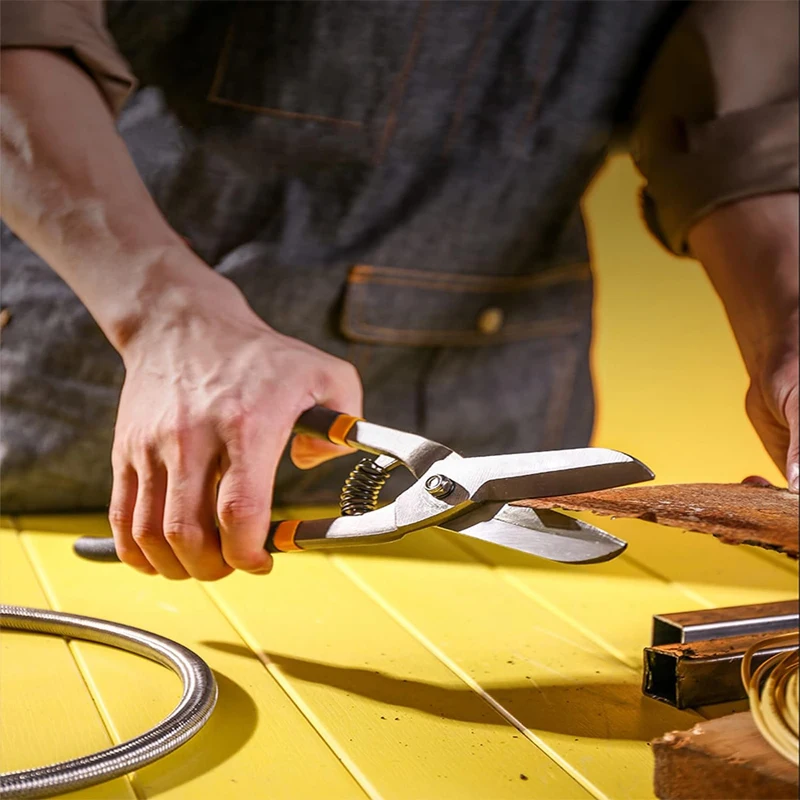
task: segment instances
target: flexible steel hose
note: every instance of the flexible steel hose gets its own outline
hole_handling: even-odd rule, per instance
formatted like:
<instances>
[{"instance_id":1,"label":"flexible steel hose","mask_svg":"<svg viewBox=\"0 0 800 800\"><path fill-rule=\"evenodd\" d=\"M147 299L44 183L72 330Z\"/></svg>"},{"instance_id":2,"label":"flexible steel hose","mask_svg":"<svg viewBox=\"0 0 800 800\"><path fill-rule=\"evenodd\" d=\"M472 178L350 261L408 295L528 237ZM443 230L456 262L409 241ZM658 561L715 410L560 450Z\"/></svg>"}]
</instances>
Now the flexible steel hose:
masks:
<instances>
[{"instance_id":1,"label":"flexible steel hose","mask_svg":"<svg viewBox=\"0 0 800 800\"><path fill-rule=\"evenodd\" d=\"M745 653L741 669L743 682L748 696L752 717L761 734L771 746L794 764L798 766L798 703L800 696L798 688L800 659L797 648L771 656L753 672L751 668L753 656L760 650L797 641L799 635L794 632L765 639L753 646Z\"/></svg>"},{"instance_id":2,"label":"flexible steel hose","mask_svg":"<svg viewBox=\"0 0 800 800\"><path fill-rule=\"evenodd\" d=\"M158 635L136 628L95 618L18 606L0 605L0 627L85 640L113 646L150 659L170 668L179 675L183 684L183 695L176 707L164 720L140 736L90 755L37 768L0 774L0 798L34 798L47 797L100 783L133 771L170 753L195 735L209 719L217 700L217 683L208 665L194 653L181 645Z\"/></svg>"}]
</instances>

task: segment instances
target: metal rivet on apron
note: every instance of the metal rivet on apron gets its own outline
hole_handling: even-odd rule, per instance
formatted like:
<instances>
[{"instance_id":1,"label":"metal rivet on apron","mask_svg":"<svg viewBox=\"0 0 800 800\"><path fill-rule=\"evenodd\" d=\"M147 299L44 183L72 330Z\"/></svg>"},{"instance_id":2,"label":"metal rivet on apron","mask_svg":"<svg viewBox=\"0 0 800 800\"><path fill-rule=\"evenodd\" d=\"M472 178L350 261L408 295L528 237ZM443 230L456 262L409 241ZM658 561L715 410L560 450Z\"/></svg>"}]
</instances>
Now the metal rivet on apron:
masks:
<instances>
[{"instance_id":1,"label":"metal rivet on apron","mask_svg":"<svg viewBox=\"0 0 800 800\"><path fill-rule=\"evenodd\" d=\"M501 308L494 307L490 307L483 310L479 315L477 321L477 327L480 332L486 335L492 335L498 333L502 328L504 321L504 314Z\"/></svg>"}]
</instances>

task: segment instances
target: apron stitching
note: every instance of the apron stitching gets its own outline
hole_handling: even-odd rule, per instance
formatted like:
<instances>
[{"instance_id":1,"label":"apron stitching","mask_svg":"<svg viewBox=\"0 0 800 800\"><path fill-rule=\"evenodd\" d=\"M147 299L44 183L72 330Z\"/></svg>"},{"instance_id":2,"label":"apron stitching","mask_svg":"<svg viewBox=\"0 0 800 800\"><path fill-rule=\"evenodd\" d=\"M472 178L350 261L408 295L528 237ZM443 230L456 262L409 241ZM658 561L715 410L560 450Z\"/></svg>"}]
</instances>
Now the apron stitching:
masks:
<instances>
[{"instance_id":1,"label":"apron stitching","mask_svg":"<svg viewBox=\"0 0 800 800\"><path fill-rule=\"evenodd\" d=\"M375 160L375 164L380 164L385 155L396 128L397 120L397 113L402 103L410 76L417 54L422 34L426 24L429 5L429 0L421 0L419 9L410 46L406 56L402 70L395 84L392 94L392 100L379 147Z\"/></svg>"},{"instance_id":2,"label":"apron stitching","mask_svg":"<svg viewBox=\"0 0 800 800\"><path fill-rule=\"evenodd\" d=\"M226 73L235 32L235 21L232 21L229 26L217 64L211 86L207 95L207 101L215 104L270 116L319 122L358 128L364 127L362 123L358 121L299 112L241 102L220 96L219 92Z\"/></svg>"},{"instance_id":3,"label":"apron stitching","mask_svg":"<svg viewBox=\"0 0 800 800\"><path fill-rule=\"evenodd\" d=\"M524 135L536 118L541 102L543 93L545 72L550 59L551 45L554 40L554 27L560 15L562 7L557 0L550 0L548 7L548 15L544 23L543 42L537 62L535 74L533 80L533 91L529 108L525 118L519 130L516 145L521 146Z\"/></svg>"},{"instance_id":4,"label":"apron stitching","mask_svg":"<svg viewBox=\"0 0 800 800\"><path fill-rule=\"evenodd\" d=\"M356 121L299 112L289 111L270 107L253 105L218 97L208 97L209 101L216 104L271 116L312 121L339 125L359 128L364 127L362 123Z\"/></svg>"},{"instance_id":5,"label":"apron stitching","mask_svg":"<svg viewBox=\"0 0 800 800\"><path fill-rule=\"evenodd\" d=\"M488 5L481 31L477 40L466 71L462 80L450 129L447 135L443 151L444 156L448 155L460 130L463 119L466 94L484 51L486 42L495 21L500 0L493 0Z\"/></svg>"},{"instance_id":6,"label":"apron stitching","mask_svg":"<svg viewBox=\"0 0 800 800\"><path fill-rule=\"evenodd\" d=\"M221 86L222 80L227 68L227 64L232 43L234 31L234 22L231 20L224 42L222 50L218 59L212 83L207 96L207 100L214 102L217 98Z\"/></svg>"},{"instance_id":7,"label":"apron stitching","mask_svg":"<svg viewBox=\"0 0 800 800\"><path fill-rule=\"evenodd\" d=\"M347 282L351 284L376 284L418 287L444 291L473 291L483 293L505 292L520 289L554 285L570 282L590 280L591 276L589 261L567 263L552 267L535 274L520 276L493 276L482 274L443 272L429 272L393 267L377 267L366 265L356 265L348 275Z\"/></svg>"},{"instance_id":8,"label":"apron stitching","mask_svg":"<svg viewBox=\"0 0 800 800\"><path fill-rule=\"evenodd\" d=\"M396 286L410 288L419 288L434 291L453 293L506 294L518 291L533 290L573 283L578 283L590 280L591 276L588 272L584 274L570 274L543 276L539 279L529 278L507 283L503 282L495 282L489 279L484 283L477 283L470 285L454 285L444 280L419 280L409 279L405 280L378 276L367 279L355 279L348 282L354 285Z\"/></svg>"}]
</instances>

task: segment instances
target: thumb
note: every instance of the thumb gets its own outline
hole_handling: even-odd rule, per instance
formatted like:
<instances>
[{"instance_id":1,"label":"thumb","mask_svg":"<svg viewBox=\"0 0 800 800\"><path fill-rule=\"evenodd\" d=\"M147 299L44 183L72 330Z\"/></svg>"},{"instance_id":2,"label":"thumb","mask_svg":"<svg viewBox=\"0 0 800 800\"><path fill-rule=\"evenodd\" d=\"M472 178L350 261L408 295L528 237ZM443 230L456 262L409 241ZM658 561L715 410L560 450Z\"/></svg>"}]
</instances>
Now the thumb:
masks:
<instances>
[{"instance_id":1,"label":"thumb","mask_svg":"<svg viewBox=\"0 0 800 800\"><path fill-rule=\"evenodd\" d=\"M343 413L360 418L362 414L362 386L357 372L349 363L341 361L327 371L325 375L325 385L313 393L315 404ZM354 452L352 448L334 444L328 441L303 434L298 434L293 438L290 450L291 461L300 469L310 469L326 461Z\"/></svg>"},{"instance_id":2,"label":"thumb","mask_svg":"<svg viewBox=\"0 0 800 800\"><path fill-rule=\"evenodd\" d=\"M789 444L786 467L786 473L789 490L798 494L800 479L800 412L798 408L798 396L797 389L789 394L785 415L789 430Z\"/></svg>"}]
</instances>

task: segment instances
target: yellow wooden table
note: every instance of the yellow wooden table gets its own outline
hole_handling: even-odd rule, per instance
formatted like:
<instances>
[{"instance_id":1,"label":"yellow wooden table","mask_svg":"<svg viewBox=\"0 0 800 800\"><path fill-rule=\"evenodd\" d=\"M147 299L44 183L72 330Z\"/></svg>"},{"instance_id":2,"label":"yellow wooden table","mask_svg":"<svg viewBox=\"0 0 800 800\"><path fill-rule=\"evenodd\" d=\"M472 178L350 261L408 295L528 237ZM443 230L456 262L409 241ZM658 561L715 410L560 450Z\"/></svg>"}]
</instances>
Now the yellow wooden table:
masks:
<instances>
[{"instance_id":1,"label":"yellow wooden table","mask_svg":"<svg viewBox=\"0 0 800 800\"><path fill-rule=\"evenodd\" d=\"M173 583L140 575L120 565L93 565L71 555L75 535L107 531L101 517L5 518L0 535L0 601L99 616L146 628L188 645L210 664L220 684L219 704L207 727L183 749L132 776L77 793L80 798L396 798L400 800L608 797L651 798L652 762L648 741L666 730L691 726L700 715L675 710L641 696L641 655L654 613L792 598L797 595L797 567L780 557L634 521L602 520L600 524L631 543L625 555L607 564L579 568L552 564L437 530L415 533L399 543L356 551L278 556L274 573L266 579L237 574L217 584ZM635 178L627 161L614 162L589 197L599 278L596 361L601 407L596 443L633 452L654 468L660 481L735 481L754 471L779 480L743 417L745 378L720 309L696 264L675 261L656 249L635 219ZM179 680L159 665L102 646L6 632L0 638L0 769L19 769L84 754L140 733L164 716L179 698Z\"/></svg>"}]
</instances>

